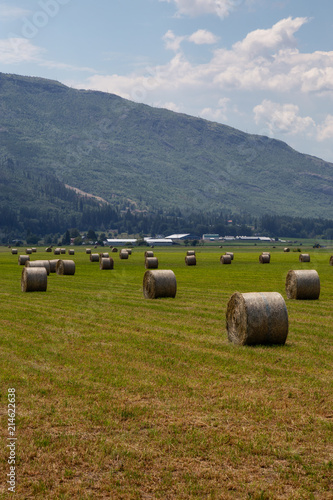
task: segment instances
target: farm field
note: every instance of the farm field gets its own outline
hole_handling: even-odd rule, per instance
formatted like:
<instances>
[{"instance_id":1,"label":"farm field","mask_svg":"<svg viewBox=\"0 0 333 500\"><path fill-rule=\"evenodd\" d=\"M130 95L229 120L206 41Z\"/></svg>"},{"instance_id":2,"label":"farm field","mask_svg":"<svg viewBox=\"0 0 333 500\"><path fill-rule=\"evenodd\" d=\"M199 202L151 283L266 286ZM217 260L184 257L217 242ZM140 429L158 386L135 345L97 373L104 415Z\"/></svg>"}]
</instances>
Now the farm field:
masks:
<instances>
[{"instance_id":1,"label":"farm field","mask_svg":"<svg viewBox=\"0 0 333 500\"><path fill-rule=\"evenodd\" d=\"M9 449L5 447L8 436L8 388L15 389L16 413L16 493L12 498L147 499L309 499L328 500L333 498L333 270L328 262L333 250L302 247L302 252L311 254L311 263L300 263L298 252L283 253L283 247L196 248L197 266L185 266L186 248L154 248L154 254L159 258L159 269L173 269L177 279L177 296L149 301L143 297L144 248L135 248L127 261L114 254L114 269L101 271L98 263L91 262L83 247L76 247L74 256L62 255L58 257L76 261L75 276L48 275L47 292L23 293L20 284L22 267L8 248L0 247L0 280L1 432L2 436L0 498L9 496L7 480ZM289 318L289 332L285 346L236 346L228 342L225 320L228 299L235 292L273 291L281 293L286 302ZM321 291L319 301L287 300L285 290L285 278L290 269L316 269L320 275ZM59 258L39 247L30 260ZM235 255L232 265L220 265L220 256L230 249ZM258 264L261 250L271 251L271 264ZM99 248L91 251L98 253L111 249Z\"/></svg>"}]
</instances>

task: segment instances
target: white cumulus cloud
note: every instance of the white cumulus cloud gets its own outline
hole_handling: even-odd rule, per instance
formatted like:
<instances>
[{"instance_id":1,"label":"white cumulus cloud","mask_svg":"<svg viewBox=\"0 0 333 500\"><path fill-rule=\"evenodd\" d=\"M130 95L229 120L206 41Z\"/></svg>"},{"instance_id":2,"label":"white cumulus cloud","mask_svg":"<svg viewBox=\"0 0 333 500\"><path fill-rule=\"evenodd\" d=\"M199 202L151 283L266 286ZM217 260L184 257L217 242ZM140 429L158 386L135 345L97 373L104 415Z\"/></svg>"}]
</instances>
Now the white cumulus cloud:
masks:
<instances>
[{"instance_id":1,"label":"white cumulus cloud","mask_svg":"<svg viewBox=\"0 0 333 500\"><path fill-rule=\"evenodd\" d=\"M318 127L317 140L322 141L333 138L333 115L328 114L330 115L327 115L325 121L320 125Z\"/></svg>"},{"instance_id":2,"label":"white cumulus cloud","mask_svg":"<svg viewBox=\"0 0 333 500\"><path fill-rule=\"evenodd\" d=\"M194 43L198 45L207 44L214 44L218 42L219 38L211 32L203 29L199 29L191 35L188 38L189 41Z\"/></svg>"},{"instance_id":3,"label":"white cumulus cloud","mask_svg":"<svg viewBox=\"0 0 333 500\"><path fill-rule=\"evenodd\" d=\"M237 6L243 2L243 0L159 0L161 1L165 1L169 3L175 3L177 8L178 15L186 15L192 17L200 16L206 14L211 14L219 16L220 18L224 18L228 16L235 6Z\"/></svg>"},{"instance_id":4,"label":"white cumulus cloud","mask_svg":"<svg viewBox=\"0 0 333 500\"><path fill-rule=\"evenodd\" d=\"M0 20L17 19L21 18L28 15L29 11L28 10L4 3L0 3Z\"/></svg>"},{"instance_id":5,"label":"white cumulus cloud","mask_svg":"<svg viewBox=\"0 0 333 500\"><path fill-rule=\"evenodd\" d=\"M299 115L300 111L297 105L288 103L284 104L276 103L266 99L259 105L255 106L253 110L256 124L262 124L267 127L273 135L277 134L281 132L286 134L295 135L306 132L312 133L316 125L313 119L309 116L303 117Z\"/></svg>"},{"instance_id":6,"label":"white cumulus cloud","mask_svg":"<svg viewBox=\"0 0 333 500\"><path fill-rule=\"evenodd\" d=\"M28 40L24 38L14 37L7 39L0 39L0 62L4 64L13 64L17 63L37 61L40 56L44 51L43 49L34 45Z\"/></svg>"}]
</instances>

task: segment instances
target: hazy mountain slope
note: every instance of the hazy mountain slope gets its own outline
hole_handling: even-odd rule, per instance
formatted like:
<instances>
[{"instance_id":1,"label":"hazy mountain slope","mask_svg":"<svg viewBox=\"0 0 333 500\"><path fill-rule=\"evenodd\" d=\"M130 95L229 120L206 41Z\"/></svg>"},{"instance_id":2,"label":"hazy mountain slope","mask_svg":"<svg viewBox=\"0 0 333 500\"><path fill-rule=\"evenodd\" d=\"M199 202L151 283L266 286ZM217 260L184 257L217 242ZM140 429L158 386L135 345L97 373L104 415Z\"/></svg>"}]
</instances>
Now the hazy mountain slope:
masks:
<instances>
[{"instance_id":1,"label":"hazy mountain slope","mask_svg":"<svg viewBox=\"0 0 333 500\"><path fill-rule=\"evenodd\" d=\"M134 103L111 94L71 89L55 81L0 74L0 159L13 161L18 168L36 173L50 174L64 183L113 202L130 199L140 208L163 208L178 207L189 210L226 208L236 212L244 210L249 212L331 217L333 204L333 164L297 152L282 142L263 137L246 134L230 127L185 115ZM21 195L18 191L16 203L20 203ZM0 193L0 203L4 201L4 193Z\"/></svg>"}]
</instances>

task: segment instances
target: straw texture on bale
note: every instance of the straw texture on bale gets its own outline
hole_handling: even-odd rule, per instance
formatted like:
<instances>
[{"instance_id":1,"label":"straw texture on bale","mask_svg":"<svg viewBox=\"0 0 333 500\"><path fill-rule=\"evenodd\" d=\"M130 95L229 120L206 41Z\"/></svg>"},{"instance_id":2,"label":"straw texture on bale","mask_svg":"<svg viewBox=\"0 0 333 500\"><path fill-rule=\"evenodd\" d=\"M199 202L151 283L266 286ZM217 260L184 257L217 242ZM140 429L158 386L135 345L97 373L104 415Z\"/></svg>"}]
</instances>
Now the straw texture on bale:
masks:
<instances>
[{"instance_id":1,"label":"straw texture on bale","mask_svg":"<svg viewBox=\"0 0 333 500\"><path fill-rule=\"evenodd\" d=\"M50 269L50 273L56 273L56 267L59 260L60 259L51 259L53 260L49 260Z\"/></svg>"},{"instance_id":2,"label":"straw texture on bale","mask_svg":"<svg viewBox=\"0 0 333 500\"><path fill-rule=\"evenodd\" d=\"M231 260L234 260L234 253L232 252L225 252L225 255L229 255L231 258Z\"/></svg>"},{"instance_id":3,"label":"straw texture on bale","mask_svg":"<svg viewBox=\"0 0 333 500\"><path fill-rule=\"evenodd\" d=\"M75 250L73 249L69 249L68 252L69 255L75 255Z\"/></svg>"},{"instance_id":4,"label":"straw texture on bale","mask_svg":"<svg viewBox=\"0 0 333 500\"><path fill-rule=\"evenodd\" d=\"M38 291L42 292L47 290L47 272L44 267L40 267L30 268L27 267L22 270L21 281L21 288L22 292L33 292Z\"/></svg>"},{"instance_id":5,"label":"straw texture on bale","mask_svg":"<svg viewBox=\"0 0 333 500\"><path fill-rule=\"evenodd\" d=\"M333 266L333 254L330 258L329 263L329 265Z\"/></svg>"},{"instance_id":6,"label":"straw texture on bale","mask_svg":"<svg viewBox=\"0 0 333 500\"><path fill-rule=\"evenodd\" d=\"M154 257L154 252L152 251L145 251L145 257Z\"/></svg>"},{"instance_id":7,"label":"straw texture on bale","mask_svg":"<svg viewBox=\"0 0 333 500\"><path fill-rule=\"evenodd\" d=\"M18 255L18 250L13 248L11 251L11 253L16 255L17 253Z\"/></svg>"},{"instance_id":8,"label":"straw texture on bale","mask_svg":"<svg viewBox=\"0 0 333 500\"><path fill-rule=\"evenodd\" d=\"M60 248L55 248L54 251L54 255L60 255L61 251Z\"/></svg>"},{"instance_id":9,"label":"straw texture on bale","mask_svg":"<svg viewBox=\"0 0 333 500\"><path fill-rule=\"evenodd\" d=\"M188 250L186 255L188 256L195 255L196 255L194 250Z\"/></svg>"},{"instance_id":10,"label":"straw texture on bale","mask_svg":"<svg viewBox=\"0 0 333 500\"><path fill-rule=\"evenodd\" d=\"M112 270L114 266L114 262L112 258L108 257L102 257L100 260L100 269L103 270Z\"/></svg>"},{"instance_id":11,"label":"straw texture on bale","mask_svg":"<svg viewBox=\"0 0 333 500\"><path fill-rule=\"evenodd\" d=\"M176 296L177 286L176 278L174 272L171 270L149 270L145 272L143 280L143 291L144 297L148 299L152 299L168 297L174 298Z\"/></svg>"},{"instance_id":12,"label":"straw texture on bale","mask_svg":"<svg viewBox=\"0 0 333 500\"><path fill-rule=\"evenodd\" d=\"M30 260L30 256L28 255L20 255L18 259L18 264L21 265L25 265L26 262Z\"/></svg>"},{"instance_id":13,"label":"straw texture on bale","mask_svg":"<svg viewBox=\"0 0 333 500\"><path fill-rule=\"evenodd\" d=\"M196 264L196 256L194 255L189 255L191 256L186 256L185 258L185 262L187 266L195 266Z\"/></svg>"},{"instance_id":14,"label":"straw texture on bale","mask_svg":"<svg viewBox=\"0 0 333 500\"><path fill-rule=\"evenodd\" d=\"M146 257L145 262L145 268L148 269L157 269L158 267L158 258L156 257Z\"/></svg>"},{"instance_id":15,"label":"straw texture on bale","mask_svg":"<svg viewBox=\"0 0 333 500\"><path fill-rule=\"evenodd\" d=\"M285 286L286 292L288 299L307 300L318 300L320 293L320 281L319 276L316 270L290 270L287 275L286 280Z\"/></svg>"},{"instance_id":16,"label":"straw texture on bale","mask_svg":"<svg viewBox=\"0 0 333 500\"><path fill-rule=\"evenodd\" d=\"M286 247L284 248L284 252L288 253L289 251L290 253L290 248Z\"/></svg>"},{"instance_id":17,"label":"straw texture on bale","mask_svg":"<svg viewBox=\"0 0 333 500\"><path fill-rule=\"evenodd\" d=\"M310 255L308 254L300 254L299 259L300 262L310 262Z\"/></svg>"},{"instance_id":18,"label":"straw texture on bale","mask_svg":"<svg viewBox=\"0 0 333 500\"><path fill-rule=\"evenodd\" d=\"M108 252L103 252L105 253L100 253L99 255L100 259L104 258L108 258L110 257Z\"/></svg>"},{"instance_id":19,"label":"straw texture on bale","mask_svg":"<svg viewBox=\"0 0 333 500\"><path fill-rule=\"evenodd\" d=\"M75 262L71 260L60 260L57 262L56 269L56 273L59 275L74 275L75 273Z\"/></svg>"},{"instance_id":20,"label":"straw texture on bale","mask_svg":"<svg viewBox=\"0 0 333 500\"><path fill-rule=\"evenodd\" d=\"M26 248L26 254L30 254L28 255L32 254L32 248Z\"/></svg>"},{"instance_id":21,"label":"straw texture on bale","mask_svg":"<svg viewBox=\"0 0 333 500\"><path fill-rule=\"evenodd\" d=\"M268 263L270 263L270 255L266 254L261 254L259 257L259 262L263 264Z\"/></svg>"},{"instance_id":22,"label":"straw texture on bale","mask_svg":"<svg viewBox=\"0 0 333 500\"><path fill-rule=\"evenodd\" d=\"M113 247L112 250L113 253L117 253L118 251L119 250L115 247Z\"/></svg>"},{"instance_id":23,"label":"straw texture on bale","mask_svg":"<svg viewBox=\"0 0 333 500\"><path fill-rule=\"evenodd\" d=\"M95 253L91 253L90 256L90 261L93 262L99 262L100 258L99 260L99 254Z\"/></svg>"},{"instance_id":24,"label":"straw texture on bale","mask_svg":"<svg viewBox=\"0 0 333 500\"><path fill-rule=\"evenodd\" d=\"M128 259L128 255L129 256L127 251L123 250L121 250L121 252L119 254L120 259Z\"/></svg>"},{"instance_id":25,"label":"straw texture on bale","mask_svg":"<svg viewBox=\"0 0 333 500\"><path fill-rule=\"evenodd\" d=\"M91 249L90 248L86 248L85 252L87 253L85 254L91 254Z\"/></svg>"},{"instance_id":26,"label":"straw texture on bale","mask_svg":"<svg viewBox=\"0 0 333 500\"><path fill-rule=\"evenodd\" d=\"M222 255L220 258L221 265L222 264L231 264L231 262L232 260L230 255Z\"/></svg>"},{"instance_id":27,"label":"straw texture on bale","mask_svg":"<svg viewBox=\"0 0 333 500\"><path fill-rule=\"evenodd\" d=\"M49 260L38 260L34 261L28 261L25 263L25 267L29 267L33 268L44 267L46 270L48 276L50 273L50 265Z\"/></svg>"},{"instance_id":28,"label":"straw texture on bale","mask_svg":"<svg viewBox=\"0 0 333 500\"><path fill-rule=\"evenodd\" d=\"M226 315L226 324L228 337L229 341L235 344L242 345L271 344L284 344L288 334L288 314L285 302L281 294L274 292L256 292L243 294L236 292L231 297L228 303Z\"/></svg>"}]
</instances>

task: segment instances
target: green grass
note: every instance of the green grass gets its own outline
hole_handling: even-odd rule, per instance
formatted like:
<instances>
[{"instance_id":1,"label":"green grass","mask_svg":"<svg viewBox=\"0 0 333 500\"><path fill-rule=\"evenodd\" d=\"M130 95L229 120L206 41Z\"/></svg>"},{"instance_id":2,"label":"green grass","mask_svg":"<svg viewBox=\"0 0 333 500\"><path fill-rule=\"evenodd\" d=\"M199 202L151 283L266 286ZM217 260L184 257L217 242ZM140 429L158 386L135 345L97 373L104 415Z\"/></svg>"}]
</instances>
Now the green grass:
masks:
<instances>
[{"instance_id":1,"label":"green grass","mask_svg":"<svg viewBox=\"0 0 333 500\"><path fill-rule=\"evenodd\" d=\"M47 293L22 293L20 289L21 266L7 248L0 248L0 287L1 430L4 444L7 438L7 389L16 388L17 418L17 498L131 498L270 499L330 499L332 492L333 451L333 385L332 381L333 341L333 267L328 265L331 250L303 248L311 254L311 264L298 263L298 253L283 253L281 248L271 249L271 265L259 265L259 248L233 248L235 258L231 266L220 266L219 257L227 248L197 248L197 267L185 267L185 249L155 249L160 269L172 269L178 278L176 299L145 300L143 296L144 250L136 248L127 262L114 253L115 267L113 271L100 271L98 263L91 263L83 248L75 249L76 276L49 275ZM234 292L277 291L285 297L289 315L290 328L286 346L237 347L228 343L225 327L225 312L230 295ZM288 269L317 269L321 280L321 294L319 301L288 301L283 290ZM1 494L5 496L8 453L4 445L1 450ZM35 259L52 257L39 248Z\"/></svg>"}]
</instances>

